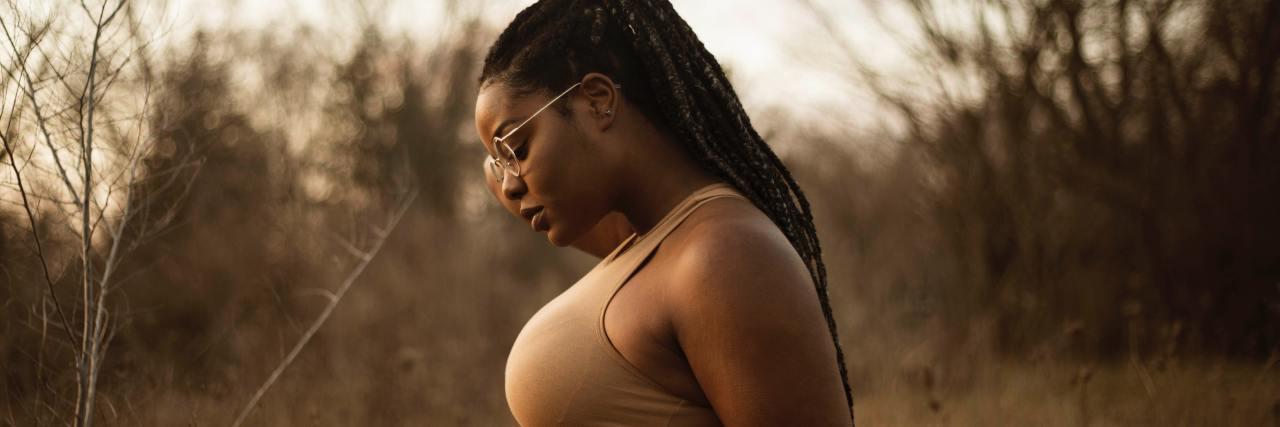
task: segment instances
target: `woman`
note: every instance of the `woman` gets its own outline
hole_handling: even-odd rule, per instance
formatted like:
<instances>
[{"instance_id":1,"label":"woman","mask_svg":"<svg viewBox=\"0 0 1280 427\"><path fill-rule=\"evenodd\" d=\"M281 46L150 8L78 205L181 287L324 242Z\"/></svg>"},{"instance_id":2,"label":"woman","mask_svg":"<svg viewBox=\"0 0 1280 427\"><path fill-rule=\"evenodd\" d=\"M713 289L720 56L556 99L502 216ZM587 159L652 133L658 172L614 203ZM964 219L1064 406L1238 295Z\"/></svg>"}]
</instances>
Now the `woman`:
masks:
<instances>
[{"instance_id":1,"label":"woman","mask_svg":"<svg viewBox=\"0 0 1280 427\"><path fill-rule=\"evenodd\" d=\"M827 298L825 272L806 199L788 171L754 130L718 63L666 0L542 0L522 11L499 37L485 59L476 106L476 127L488 155L486 166L491 188L506 208L558 246L575 246L604 258L595 268L533 316L515 341L506 368L506 395L515 418L523 425L852 425L852 403L843 358Z\"/></svg>"}]
</instances>

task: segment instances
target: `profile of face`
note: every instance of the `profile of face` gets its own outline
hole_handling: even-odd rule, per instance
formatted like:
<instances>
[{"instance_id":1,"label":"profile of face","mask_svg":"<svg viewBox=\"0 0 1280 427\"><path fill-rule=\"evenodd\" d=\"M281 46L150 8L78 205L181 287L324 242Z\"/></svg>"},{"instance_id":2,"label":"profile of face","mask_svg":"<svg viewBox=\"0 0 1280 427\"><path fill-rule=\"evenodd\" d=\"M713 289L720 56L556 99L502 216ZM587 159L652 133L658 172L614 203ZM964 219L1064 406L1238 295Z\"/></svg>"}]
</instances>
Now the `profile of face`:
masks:
<instances>
[{"instance_id":1,"label":"profile of face","mask_svg":"<svg viewBox=\"0 0 1280 427\"><path fill-rule=\"evenodd\" d=\"M477 131L486 152L492 158L507 147L494 144L494 137L506 136L505 140L519 165L519 176L513 170L501 169L502 179L496 179L486 159L486 175L499 200L505 208L530 224L531 229L547 233L548 241L557 246L568 246L581 239L612 210L611 203L617 182L613 166L620 153L608 148L606 131L612 122L612 114L599 114L606 108L603 103L615 103L616 91L606 77L585 78L582 85L569 91L540 113L559 93L521 91L501 81L484 84L477 97L475 118Z\"/></svg>"},{"instance_id":2,"label":"profile of face","mask_svg":"<svg viewBox=\"0 0 1280 427\"><path fill-rule=\"evenodd\" d=\"M597 258L604 258L626 239L634 230L624 215L618 212L608 212L595 226L569 245ZM519 211L519 201L504 197L501 192L501 186L493 174L493 169L487 164L490 160L486 157L483 161L486 187L489 191L506 211L518 220L523 220Z\"/></svg>"}]
</instances>

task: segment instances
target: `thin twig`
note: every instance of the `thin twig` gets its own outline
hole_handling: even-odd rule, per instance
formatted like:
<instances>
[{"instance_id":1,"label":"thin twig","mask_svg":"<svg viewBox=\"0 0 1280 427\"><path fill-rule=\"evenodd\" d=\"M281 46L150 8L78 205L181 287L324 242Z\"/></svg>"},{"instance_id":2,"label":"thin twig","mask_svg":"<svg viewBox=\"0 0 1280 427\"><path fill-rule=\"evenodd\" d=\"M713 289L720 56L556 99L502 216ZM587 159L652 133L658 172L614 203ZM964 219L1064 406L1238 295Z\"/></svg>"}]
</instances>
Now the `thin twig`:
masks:
<instances>
[{"instance_id":1,"label":"thin twig","mask_svg":"<svg viewBox=\"0 0 1280 427\"><path fill-rule=\"evenodd\" d=\"M292 363L302 350L333 312L351 286L362 273L387 240L388 234L382 234L374 242L372 246L367 252L369 256L362 259L348 275L331 300L289 353L281 362L257 391L242 410L231 426L235 427L241 426L255 408L260 400L281 375ZM416 198L418 192L414 190L406 197L383 229L388 230L394 229Z\"/></svg>"},{"instance_id":2,"label":"thin twig","mask_svg":"<svg viewBox=\"0 0 1280 427\"><path fill-rule=\"evenodd\" d=\"M9 156L11 167L14 173L22 200L22 204L28 218L37 251L37 256L41 265L47 287L61 322L62 327L70 342L75 342L74 335L71 331L70 323L65 315L54 288L54 281L50 273L34 214L31 210L27 192L20 173L16 165L16 161L13 155L13 149L8 137L4 132L0 132L0 137ZM79 349L76 349L76 357L80 356Z\"/></svg>"},{"instance_id":3,"label":"thin twig","mask_svg":"<svg viewBox=\"0 0 1280 427\"><path fill-rule=\"evenodd\" d=\"M20 53L16 42L10 32L7 24L0 18L0 27L3 31L18 61L16 68L20 70L22 75L26 82L24 93L32 104L33 112L39 129L59 171L59 176L74 200L79 204L79 197L77 192L70 180L70 176L63 166L57 150L52 140L52 133L48 130L45 118L41 111L40 105L37 100L36 85L31 77L26 61L27 56ZM28 38L32 45L38 45L43 33L49 27L47 26ZM24 86L19 83L19 88Z\"/></svg>"}]
</instances>

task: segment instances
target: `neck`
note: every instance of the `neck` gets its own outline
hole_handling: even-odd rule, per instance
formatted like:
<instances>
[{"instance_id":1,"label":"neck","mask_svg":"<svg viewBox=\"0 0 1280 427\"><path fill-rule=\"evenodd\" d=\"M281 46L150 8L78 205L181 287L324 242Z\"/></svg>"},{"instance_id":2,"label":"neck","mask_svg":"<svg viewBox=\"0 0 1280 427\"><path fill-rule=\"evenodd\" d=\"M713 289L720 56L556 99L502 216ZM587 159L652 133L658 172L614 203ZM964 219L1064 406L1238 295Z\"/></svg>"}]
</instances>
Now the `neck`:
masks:
<instances>
[{"instance_id":1,"label":"neck","mask_svg":"<svg viewBox=\"0 0 1280 427\"><path fill-rule=\"evenodd\" d=\"M657 155L652 156L645 162L638 162L636 172L628 175L638 178L623 191L618 204L618 211L624 215L638 234L644 234L648 232L678 204L695 191L719 181L704 171L677 149L672 141L653 141L653 145L665 145L665 147L645 147L646 151Z\"/></svg>"}]
</instances>

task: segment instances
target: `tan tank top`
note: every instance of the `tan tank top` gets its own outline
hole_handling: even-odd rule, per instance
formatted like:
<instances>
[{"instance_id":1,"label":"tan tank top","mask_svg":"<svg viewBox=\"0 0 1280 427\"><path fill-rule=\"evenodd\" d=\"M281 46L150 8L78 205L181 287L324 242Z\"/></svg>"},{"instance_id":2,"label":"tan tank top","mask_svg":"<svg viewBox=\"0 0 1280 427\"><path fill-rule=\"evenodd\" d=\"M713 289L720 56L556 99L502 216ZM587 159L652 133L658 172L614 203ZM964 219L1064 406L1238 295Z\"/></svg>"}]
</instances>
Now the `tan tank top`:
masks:
<instances>
[{"instance_id":1,"label":"tan tank top","mask_svg":"<svg viewBox=\"0 0 1280 427\"><path fill-rule=\"evenodd\" d=\"M613 297L663 239L696 209L707 201L721 197L746 198L726 184L718 183L697 190L678 204L644 236L632 235L576 283L544 306L528 321L514 342L505 370L505 392L512 413L522 426L530 427L554 425L589 426L721 426L720 421L711 409L678 397L644 375L613 346L604 328L604 313Z\"/></svg>"}]
</instances>

